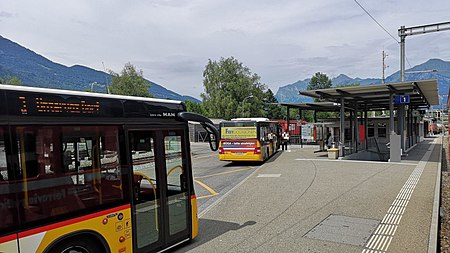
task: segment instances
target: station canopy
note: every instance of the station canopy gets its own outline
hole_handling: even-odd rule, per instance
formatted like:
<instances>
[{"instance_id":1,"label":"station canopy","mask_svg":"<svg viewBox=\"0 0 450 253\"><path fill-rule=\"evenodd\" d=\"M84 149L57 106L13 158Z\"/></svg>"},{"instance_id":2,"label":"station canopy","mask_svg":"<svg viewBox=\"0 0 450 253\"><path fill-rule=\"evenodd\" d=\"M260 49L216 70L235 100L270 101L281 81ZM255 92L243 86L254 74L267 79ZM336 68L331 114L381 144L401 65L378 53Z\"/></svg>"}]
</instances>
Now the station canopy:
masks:
<instances>
[{"instance_id":1,"label":"station canopy","mask_svg":"<svg viewBox=\"0 0 450 253\"><path fill-rule=\"evenodd\" d=\"M409 106L412 108L428 107L439 104L437 80L426 80L391 83L354 86L339 87L324 89L300 91L299 94L310 97L320 99L327 102L318 102L295 104L282 103L281 105L298 108L302 110L331 111L339 111L342 97L344 100L344 106L349 109L354 109L356 104L361 109L367 108L367 110L387 110L392 102L389 98L389 94L398 95L409 95Z\"/></svg>"},{"instance_id":2,"label":"station canopy","mask_svg":"<svg viewBox=\"0 0 450 253\"><path fill-rule=\"evenodd\" d=\"M280 103L280 105L285 106L297 108L301 110L305 110L324 111L339 111L341 107L340 103L334 102L312 102L308 103Z\"/></svg>"}]
</instances>

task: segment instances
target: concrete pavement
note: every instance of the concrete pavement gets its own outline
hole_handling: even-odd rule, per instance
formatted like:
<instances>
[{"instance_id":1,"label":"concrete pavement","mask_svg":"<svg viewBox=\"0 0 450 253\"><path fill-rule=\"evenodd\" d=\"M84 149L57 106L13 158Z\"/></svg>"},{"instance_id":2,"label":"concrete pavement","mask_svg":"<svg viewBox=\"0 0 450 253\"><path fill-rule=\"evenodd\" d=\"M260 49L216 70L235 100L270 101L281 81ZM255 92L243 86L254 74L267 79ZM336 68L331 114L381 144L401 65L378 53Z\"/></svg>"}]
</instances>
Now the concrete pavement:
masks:
<instances>
[{"instance_id":1,"label":"concrete pavement","mask_svg":"<svg viewBox=\"0 0 450 253\"><path fill-rule=\"evenodd\" d=\"M441 146L439 138L430 138L419 144L409 152L408 157L400 163L396 163L338 160L327 160L327 153L313 153L314 149L292 147L288 152L281 152L257 169L248 177L225 195L220 197L216 203L200 214L200 234L193 242L178 249L177 252L362 252L428 252L436 180L440 165L439 161Z\"/></svg>"}]
</instances>

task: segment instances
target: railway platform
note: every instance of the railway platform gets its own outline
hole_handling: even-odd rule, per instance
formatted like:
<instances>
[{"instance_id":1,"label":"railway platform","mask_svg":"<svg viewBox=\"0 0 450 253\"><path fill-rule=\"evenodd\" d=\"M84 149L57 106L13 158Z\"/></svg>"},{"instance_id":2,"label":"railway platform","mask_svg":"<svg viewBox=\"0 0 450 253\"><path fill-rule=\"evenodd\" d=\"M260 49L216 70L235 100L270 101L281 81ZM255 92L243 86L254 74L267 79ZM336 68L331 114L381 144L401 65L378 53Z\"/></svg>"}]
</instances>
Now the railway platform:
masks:
<instances>
[{"instance_id":1,"label":"railway platform","mask_svg":"<svg viewBox=\"0 0 450 253\"><path fill-rule=\"evenodd\" d=\"M315 148L302 148L292 145L289 150L278 153L230 191L222 196L212 205L199 214L200 232L199 236L189 244L177 249L176 252L332 252L436 252L437 244L437 235L440 165L442 143L440 137L427 138L409 151L407 156L400 163L341 160L330 160L326 153L314 153Z\"/></svg>"}]
</instances>

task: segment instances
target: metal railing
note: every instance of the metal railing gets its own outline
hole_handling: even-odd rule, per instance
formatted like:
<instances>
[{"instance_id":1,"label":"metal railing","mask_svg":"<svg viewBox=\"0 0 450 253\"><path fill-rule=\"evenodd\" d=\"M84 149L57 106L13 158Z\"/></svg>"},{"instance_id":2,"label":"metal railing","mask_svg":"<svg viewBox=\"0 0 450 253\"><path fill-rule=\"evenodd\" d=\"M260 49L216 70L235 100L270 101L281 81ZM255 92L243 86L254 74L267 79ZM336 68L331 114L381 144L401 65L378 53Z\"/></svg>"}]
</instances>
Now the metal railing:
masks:
<instances>
[{"instance_id":1,"label":"metal railing","mask_svg":"<svg viewBox=\"0 0 450 253\"><path fill-rule=\"evenodd\" d=\"M390 145L390 143L386 141L387 142L381 142L376 138L367 138L368 146L368 147L367 151L377 153L379 157L379 159L383 161L387 161L389 159L390 153L390 149L389 151Z\"/></svg>"}]
</instances>

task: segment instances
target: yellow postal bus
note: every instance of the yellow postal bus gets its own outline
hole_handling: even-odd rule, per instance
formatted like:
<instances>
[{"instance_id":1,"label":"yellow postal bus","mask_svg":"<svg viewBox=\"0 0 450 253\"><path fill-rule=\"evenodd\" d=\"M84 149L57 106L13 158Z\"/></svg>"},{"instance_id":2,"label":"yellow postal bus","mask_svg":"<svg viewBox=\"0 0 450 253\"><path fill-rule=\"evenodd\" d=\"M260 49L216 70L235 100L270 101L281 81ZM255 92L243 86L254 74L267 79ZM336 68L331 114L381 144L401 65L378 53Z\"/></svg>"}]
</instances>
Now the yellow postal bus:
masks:
<instances>
[{"instance_id":1,"label":"yellow postal bus","mask_svg":"<svg viewBox=\"0 0 450 253\"><path fill-rule=\"evenodd\" d=\"M195 237L198 232L196 197L194 190L187 120L200 122L209 133L211 148L217 150L218 133L210 120L202 116L185 112L186 108L182 102L156 99L1 85L0 87L0 252L14 253L23 252L65 253L152 252L164 250Z\"/></svg>"},{"instance_id":2,"label":"yellow postal bus","mask_svg":"<svg viewBox=\"0 0 450 253\"><path fill-rule=\"evenodd\" d=\"M220 123L219 159L223 161L264 161L277 152L281 143L281 127L279 123L275 121L271 121L266 118L237 118L230 121L224 121Z\"/></svg>"}]
</instances>

